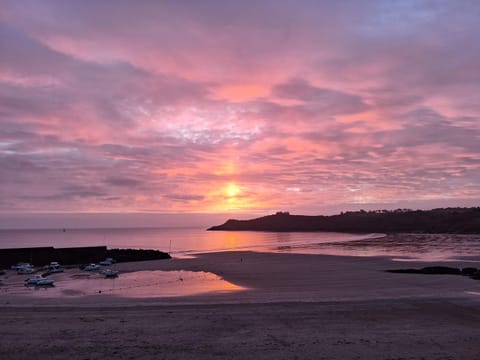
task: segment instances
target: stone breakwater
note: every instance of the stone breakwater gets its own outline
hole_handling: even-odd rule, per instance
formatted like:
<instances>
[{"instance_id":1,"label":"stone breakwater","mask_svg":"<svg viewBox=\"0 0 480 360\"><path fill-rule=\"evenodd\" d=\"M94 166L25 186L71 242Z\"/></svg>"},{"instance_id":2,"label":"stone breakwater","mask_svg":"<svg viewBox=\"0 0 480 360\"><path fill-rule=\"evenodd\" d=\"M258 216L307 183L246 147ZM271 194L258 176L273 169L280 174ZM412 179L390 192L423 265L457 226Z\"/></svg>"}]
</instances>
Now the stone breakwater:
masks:
<instances>
[{"instance_id":1,"label":"stone breakwater","mask_svg":"<svg viewBox=\"0 0 480 360\"><path fill-rule=\"evenodd\" d=\"M0 249L0 268L7 268L19 262L28 262L36 266L40 266L48 264L54 260L64 265L74 265L93 262L98 262L108 257L113 258L118 262L126 262L165 259L171 258L169 254L158 250L136 249L109 249L105 246L95 246L91 247L76 247L66 248L44 247L18 248Z\"/></svg>"}]
</instances>

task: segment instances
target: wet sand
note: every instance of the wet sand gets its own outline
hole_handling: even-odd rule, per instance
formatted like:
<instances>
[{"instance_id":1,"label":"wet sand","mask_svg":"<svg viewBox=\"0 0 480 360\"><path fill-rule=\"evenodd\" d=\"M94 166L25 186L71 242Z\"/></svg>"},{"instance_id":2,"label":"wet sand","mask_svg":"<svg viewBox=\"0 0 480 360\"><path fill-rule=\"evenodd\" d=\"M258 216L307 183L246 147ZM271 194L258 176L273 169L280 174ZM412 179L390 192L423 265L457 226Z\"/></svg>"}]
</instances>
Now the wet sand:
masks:
<instances>
[{"instance_id":1,"label":"wet sand","mask_svg":"<svg viewBox=\"0 0 480 360\"><path fill-rule=\"evenodd\" d=\"M480 359L480 310L480 281L453 275L386 274L385 269L426 266L431 264L421 263L393 262L387 258L350 257L242 252L227 252L201 255L193 259L179 259L119 264L115 266L124 274L139 271L201 271L211 273L245 290L229 292L221 290L186 296L128 298L104 293L85 296L61 296L52 298L1 293L0 326L0 359L45 358L98 358L106 356L123 359L149 358L182 359L222 358L237 359L251 358L280 359ZM448 263L448 266L480 266L480 262ZM189 285L184 278L182 284Z\"/></svg>"}]
</instances>

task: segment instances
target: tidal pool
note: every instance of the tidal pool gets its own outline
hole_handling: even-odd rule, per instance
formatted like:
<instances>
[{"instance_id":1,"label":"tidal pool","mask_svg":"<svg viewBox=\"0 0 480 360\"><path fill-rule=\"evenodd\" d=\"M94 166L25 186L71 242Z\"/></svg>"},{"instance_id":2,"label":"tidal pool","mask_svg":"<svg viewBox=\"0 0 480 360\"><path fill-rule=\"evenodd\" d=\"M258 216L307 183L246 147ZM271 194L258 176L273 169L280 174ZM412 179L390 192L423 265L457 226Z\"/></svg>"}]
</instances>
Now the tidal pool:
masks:
<instances>
[{"instance_id":1,"label":"tidal pool","mask_svg":"<svg viewBox=\"0 0 480 360\"><path fill-rule=\"evenodd\" d=\"M197 272L187 271L141 271L121 273L115 278L105 278L100 274L68 269L65 273L48 276L56 280L55 285L51 287L24 286L24 280L29 276L11 275L4 281L3 292L12 295L26 295L42 297L62 298L96 295L112 295L133 298L154 298L187 296L211 293L220 293L240 291L246 289L229 282L212 273L201 271Z\"/></svg>"}]
</instances>

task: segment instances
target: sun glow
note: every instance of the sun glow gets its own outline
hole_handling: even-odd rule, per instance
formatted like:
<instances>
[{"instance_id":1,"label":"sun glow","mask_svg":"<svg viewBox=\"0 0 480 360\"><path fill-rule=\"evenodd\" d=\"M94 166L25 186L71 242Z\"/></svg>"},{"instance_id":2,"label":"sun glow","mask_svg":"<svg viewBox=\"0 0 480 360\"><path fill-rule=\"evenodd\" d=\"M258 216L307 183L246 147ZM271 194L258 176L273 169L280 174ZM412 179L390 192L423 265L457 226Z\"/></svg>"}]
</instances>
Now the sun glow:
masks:
<instances>
[{"instance_id":1,"label":"sun glow","mask_svg":"<svg viewBox=\"0 0 480 360\"><path fill-rule=\"evenodd\" d=\"M240 192L240 188L234 183L230 183L227 185L226 192L227 197L232 198L236 197L239 193Z\"/></svg>"},{"instance_id":2,"label":"sun glow","mask_svg":"<svg viewBox=\"0 0 480 360\"><path fill-rule=\"evenodd\" d=\"M249 184L239 184L233 181L225 182L221 185L211 183L211 189L205 193L205 199L206 205L210 211L223 211L242 210L255 208L264 204L260 204L257 199L254 192Z\"/></svg>"}]
</instances>

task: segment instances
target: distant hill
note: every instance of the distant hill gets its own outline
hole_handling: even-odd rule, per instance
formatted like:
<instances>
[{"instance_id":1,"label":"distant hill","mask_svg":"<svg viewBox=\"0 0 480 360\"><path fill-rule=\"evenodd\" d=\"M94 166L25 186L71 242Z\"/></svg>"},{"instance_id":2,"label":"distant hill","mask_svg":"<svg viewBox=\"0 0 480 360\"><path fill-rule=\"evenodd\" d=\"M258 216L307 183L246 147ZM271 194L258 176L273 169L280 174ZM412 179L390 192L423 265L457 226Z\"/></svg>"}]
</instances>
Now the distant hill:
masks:
<instances>
[{"instance_id":1,"label":"distant hill","mask_svg":"<svg viewBox=\"0 0 480 360\"><path fill-rule=\"evenodd\" d=\"M480 207L472 208L442 208L425 211L405 209L345 212L338 215L326 216L316 216L292 215L287 212L279 212L275 214L249 220L236 220L230 219L221 225L212 227L207 230L256 231L295 232L317 231L338 232L367 233L377 232L386 233L406 232L421 233L440 233L475 234L480 233Z\"/></svg>"}]
</instances>

